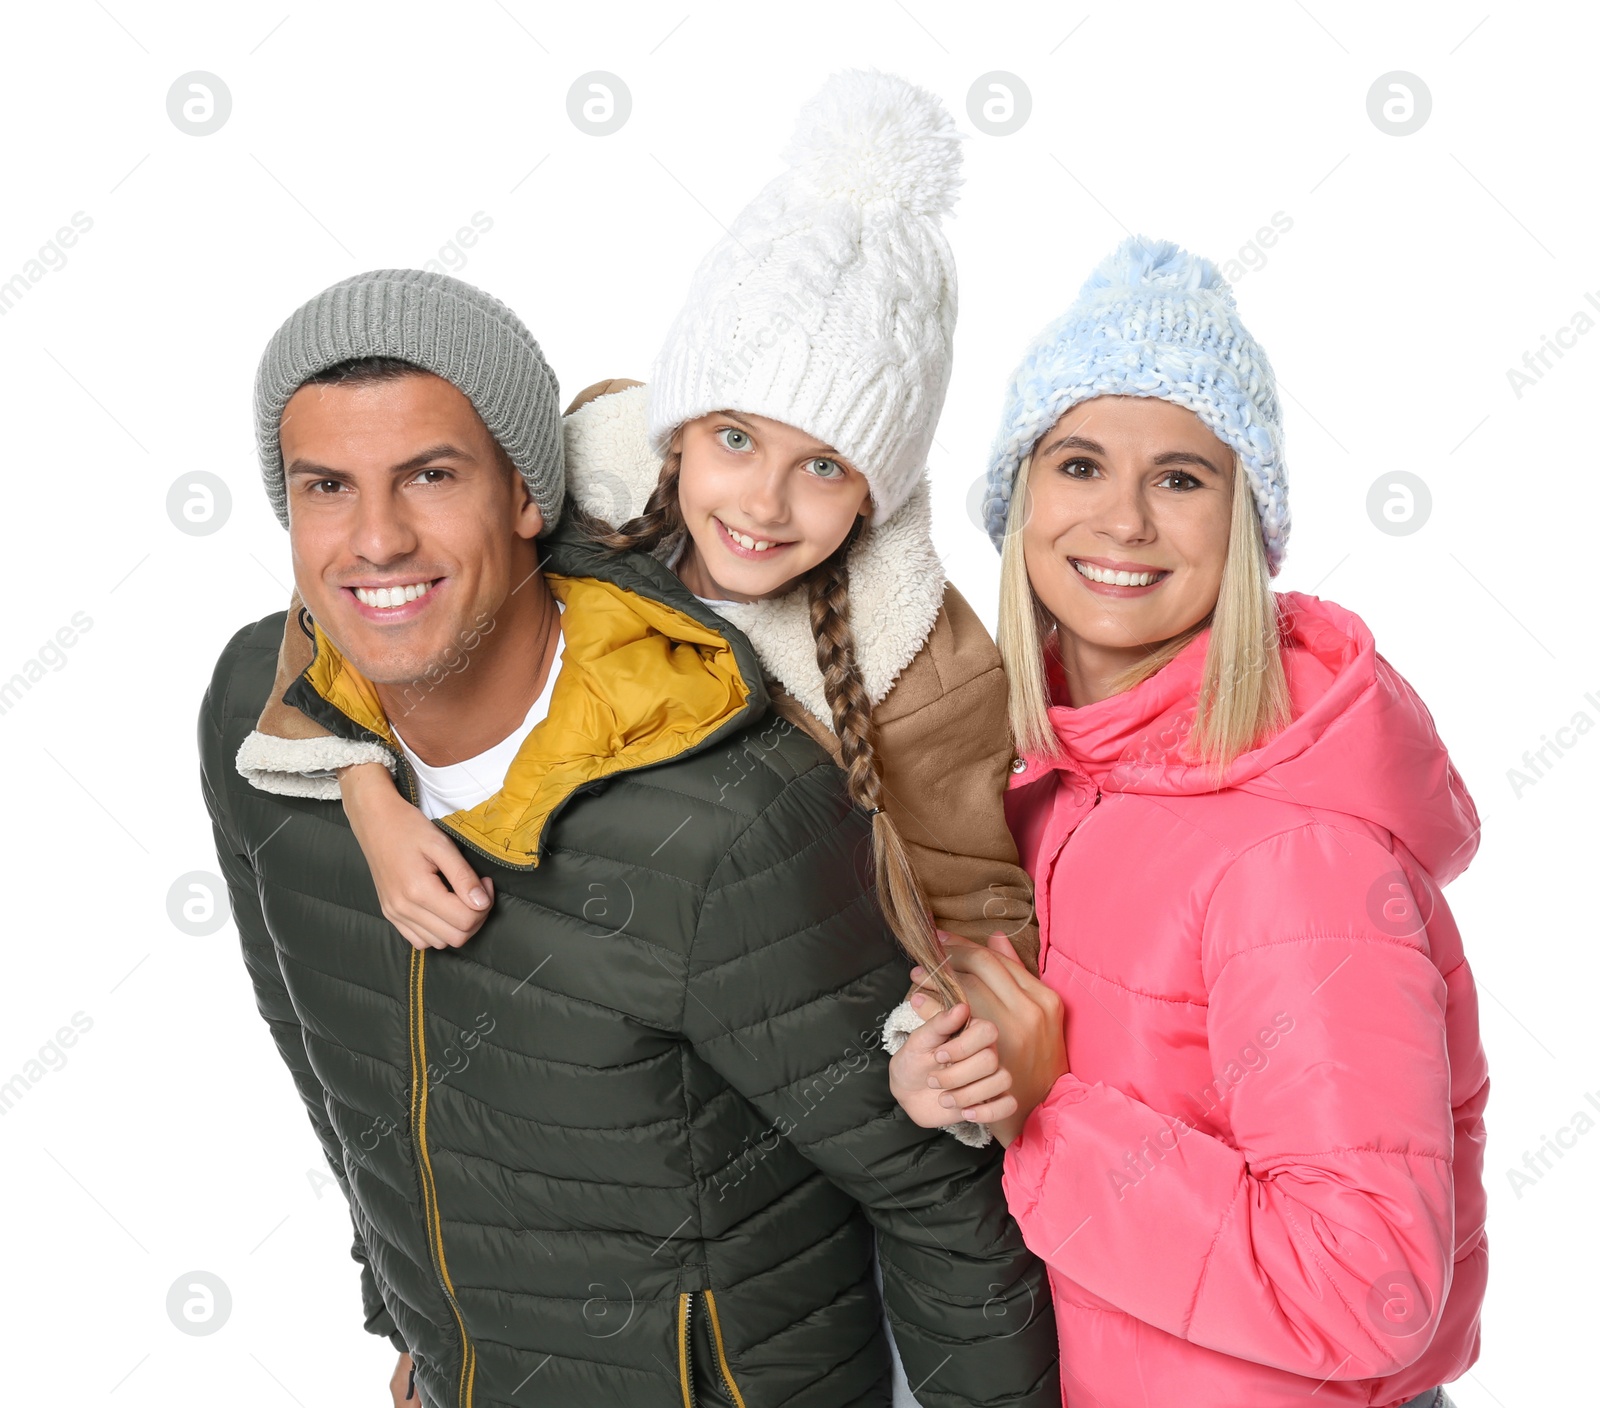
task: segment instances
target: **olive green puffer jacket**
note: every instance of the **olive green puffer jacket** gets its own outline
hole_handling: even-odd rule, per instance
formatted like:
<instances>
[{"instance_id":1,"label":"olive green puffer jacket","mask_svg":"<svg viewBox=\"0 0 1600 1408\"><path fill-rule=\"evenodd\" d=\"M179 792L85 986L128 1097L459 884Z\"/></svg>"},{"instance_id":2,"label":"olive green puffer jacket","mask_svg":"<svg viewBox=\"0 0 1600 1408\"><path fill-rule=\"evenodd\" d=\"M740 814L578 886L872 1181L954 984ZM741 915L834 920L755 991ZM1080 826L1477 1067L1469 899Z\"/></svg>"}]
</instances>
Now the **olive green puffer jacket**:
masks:
<instances>
[{"instance_id":1,"label":"olive green puffer jacket","mask_svg":"<svg viewBox=\"0 0 1600 1408\"><path fill-rule=\"evenodd\" d=\"M368 870L339 804L254 791L232 765L272 686L283 613L242 629L223 651L199 718L205 795L255 996L351 1205L370 1328L412 1352L427 1405L826 1408L889 1403L889 1361L871 1263L876 1230L888 1315L911 1382L927 1408L1058 1403L1055 1329L1045 1279L1004 1208L999 1148L977 1150L912 1124L892 1101L878 1029L909 983L872 893L869 828L821 747L771 713L750 644L651 559L553 539L546 578L565 602L563 663L547 722L529 735L500 795L439 824L490 865L498 893L492 917L463 949L414 952L382 917ZM284 697L340 736L393 743L372 692L317 630L317 658Z\"/></svg>"}]
</instances>

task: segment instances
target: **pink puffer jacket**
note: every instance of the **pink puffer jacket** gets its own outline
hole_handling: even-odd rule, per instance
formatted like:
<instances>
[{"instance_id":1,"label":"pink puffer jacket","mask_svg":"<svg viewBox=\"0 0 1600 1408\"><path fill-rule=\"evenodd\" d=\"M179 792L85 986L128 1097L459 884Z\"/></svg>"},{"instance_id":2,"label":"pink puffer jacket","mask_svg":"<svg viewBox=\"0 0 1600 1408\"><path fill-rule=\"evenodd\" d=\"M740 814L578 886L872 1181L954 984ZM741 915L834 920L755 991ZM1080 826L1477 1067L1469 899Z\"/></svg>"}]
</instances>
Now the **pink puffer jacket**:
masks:
<instances>
[{"instance_id":1,"label":"pink puffer jacket","mask_svg":"<svg viewBox=\"0 0 1600 1408\"><path fill-rule=\"evenodd\" d=\"M1134 690L1087 707L1050 711L1067 757L1015 774L1007 812L1036 888L1045 979L1064 999L1070 1074L1060 1080L1007 1152L1005 1187L1026 1242L1051 1268L1068 1408L1286 1408L1307 1403L1387 1408L1463 1373L1476 1360L1487 1265L1482 1174L1487 1075L1473 981L1441 887L1464 869L1476 849L1477 814L1419 697L1379 655L1363 622L1336 605L1293 593L1279 596L1291 619L1285 657L1295 717L1286 731L1232 765L1219 792L1178 750L1192 720L1206 636Z\"/></svg>"}]
</instances>

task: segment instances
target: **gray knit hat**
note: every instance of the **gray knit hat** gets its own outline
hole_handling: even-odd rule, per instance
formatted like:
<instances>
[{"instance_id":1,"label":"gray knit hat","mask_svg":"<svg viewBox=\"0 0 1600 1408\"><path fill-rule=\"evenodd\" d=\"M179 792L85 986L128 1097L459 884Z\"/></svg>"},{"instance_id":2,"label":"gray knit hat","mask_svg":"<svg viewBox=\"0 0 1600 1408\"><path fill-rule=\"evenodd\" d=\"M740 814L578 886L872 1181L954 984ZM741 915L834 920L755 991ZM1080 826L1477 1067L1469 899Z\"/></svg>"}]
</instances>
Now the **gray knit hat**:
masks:
<instances>
[{"instance_id":1,"label":"gray knit hat","mask_svg":"<svg viewBox=\"0 0 1600 1408\"><path fill-rule=\"evenodd\" d=\"M566 491L558 384L538 345L521 320L500 301L455 277L412 269L387 269L352 276L319 293L293 313L271 338L257 370L254 395L258 451L266 490L279 521L287 528L288 515L279 429L285 404L308 378L344 360L368 357L391 357L411 362L451 383L465 395L522 476L548 530L556 526Z\"/></svg>"}]
</instances>

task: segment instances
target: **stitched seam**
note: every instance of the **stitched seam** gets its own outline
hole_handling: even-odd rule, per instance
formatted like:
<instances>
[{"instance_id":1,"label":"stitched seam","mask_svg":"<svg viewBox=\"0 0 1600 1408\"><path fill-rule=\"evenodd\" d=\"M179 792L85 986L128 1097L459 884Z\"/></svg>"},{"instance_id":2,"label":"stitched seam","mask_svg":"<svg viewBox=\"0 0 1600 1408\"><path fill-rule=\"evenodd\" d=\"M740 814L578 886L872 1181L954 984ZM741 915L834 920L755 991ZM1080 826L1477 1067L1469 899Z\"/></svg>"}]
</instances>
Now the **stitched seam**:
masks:
<instances>
[{"instance_id":1,"label":"stitched seam","mask_svg":"<svg viewBox=\"0 0 1600 1408\"><path fill-rule=\"evenodd\" d=\"M730 964L749 958L769 953L780 945L797 936L821 927L832 922L864 900L875 901L875 897L869 891L862 891L835 910L826 915L814 919L786 933L774 936L766 940L759 949L749 950L695 971L694 976L702 977L715 973ZM870 971L877 972L890 965L884 964ZM785 1009L784 1016L789 1011L796 1011L802 1008Z\"/></svg>"},{"instance_id":2,"label":"stitched seam","mask_svg":"<svg viewBox=\"0 0 1600 1408\"><path fill-rule=\"evenodd\" d=\"M1206 1253L1191 1302L1183 1320L1182 1337L1187 1339L1209 1270L1210 1260L1225 1228L1233 1217L1235 1209L1244 1198L1243 1187L1236 1187L1233 1198L1226 1209Z\"/></svg>"},{"instance_id":3,"label":"stitched seam","mask_svg":"<svg viewBox=\"0 0 1600 1408\"><path fill-rule=\"evenodd\" d=\"M1405 1158L1425 1158L1442 1164L1448 1167L1454 1163L1450 1155L1435 1153L1423 1150L1375 1145L1354 1145L1350 1146L1339 1146L1318 1150L1274 1150L1269 1158L1274 1162L1281 1159L1310 1159L1346 1153L1369 1153L1393 1155Z\"/></svg>"},{"instance_id":4,"label":"stitched seam","mask_svg":"<svg viewBox=\"0 0 1600 1408\"><path fill-rule=\"evenodd\" d=\"M1052 949L1053 955L1085 974L1114 988L1149 1000L1206 1010L1208 1005L1205 1001L1178 997L1170 997L1137 989L1090 968L1068 953Z\"/></svg>"},{"instance_id":5,"label":"stitched seam","mask_svg":"<svg viewBox=\"0 0 1600 1408\"><path fill-rule=\"evenodd\" d=\"M547 854L560 853L587 857L628 869L647 872L672 882L689 886L696 890L704 890L704 883L674 872L660 869L635 860L593 851L563 842L559 844L547 844L545 850ZM535 901L524 901L538 908L543 908ZM560 912L546 909L546 912L555 913Z\"/></svg>"},{"instance_id":6,"label":"stitched seam","mask_svg":"<svg viewBox=\"0 0 1600 1408\"><path fill-rule=\"evenodd\" d=\"M1376 934L1351 931L1341 932L1317 932L1313 931L1290 937L1272 939L1232 953L1218 968L1210 984L1214 990L1226 968L1239 958L1283 946L1326 942L1357 943L1384 945L1415 956L1426 964L1437 974L1439 970L1431 964L1424 951L1400 939Z\"/></svg>"},{"instance_id":7,"label":"stitched seam","mask_svg":"<svg viewBox=\"0 0 1600 1408\"><path fill-rule=\"evenodd\" d=\"M712 885L717 875L727 863L735 847L759 824L765 819L769 811L788 796L790 790L808 779L817 769L813 769L785 783L784 787L732 838L712 869L693 920L689 950L686 959L682 998L678 1022L678 1031L685 1029L690 975L693 970L693 959L705 906L712 892ZM796 854L804 854L809 846ZM724 885L719 892L731 888Z\"/></svg>"}]
</instances>

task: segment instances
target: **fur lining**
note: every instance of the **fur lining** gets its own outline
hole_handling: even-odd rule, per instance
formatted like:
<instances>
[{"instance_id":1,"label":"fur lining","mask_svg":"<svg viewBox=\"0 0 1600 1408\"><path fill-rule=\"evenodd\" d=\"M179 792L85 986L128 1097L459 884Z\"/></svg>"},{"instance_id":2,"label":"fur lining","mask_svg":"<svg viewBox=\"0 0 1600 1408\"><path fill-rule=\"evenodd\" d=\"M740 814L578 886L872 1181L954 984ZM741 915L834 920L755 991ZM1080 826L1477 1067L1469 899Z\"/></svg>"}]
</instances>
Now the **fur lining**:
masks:
<instances>
[{"instance_id":1,"label":"fur lining","mask_svg":"<svg viewBox=\"0 0 1600 1408\"><path fill-rule=\"evenodd\" d=\"M882 1036L883 1047L891 1056L900 1050L910 1033L923 1026L924 1020L907 1000L893 1009L885 1021ZM948 1133L969 1147L982 1148L992 1142L994 1136L988 1126L969 1121L963 1121L944 1127Z\"/></svg>"},{"instance_id":2,"label":"fur lining","mask_svg":"<svg viewBox=\"0 0 1600 1408\"><path fill-rule=\"evenodd\" d=\"M941 609L946 587L945 571L932 542L929 484L925 475L908 500L883 523L864 532L850 553L850 605L853 621L870 624L856 635L857 658L871 705L878 705L929 638ZM652 450L648 430L649 387L638 386L592 400L564 419L568 489L582 508L616 526L640 514L659 477L661 458ZM717 611L749 637L765 670L824 724L830 720L805 594L797 589L775 599L720 607Z\"/></svg>"},{"instance_id":3,"label":"fur lining","mask_svg":"<svg viewBox=\"0 0 1600 1408\"><path fill-rule=\"evenodd\" d=\"M285 739L253 731L241 745L236 756L236 770L257 789L281 795L306 797L318 800L340 801L339 781L332 771L337 768L357 763L378 762L394 773L394 757L380 744L335 738Z\"/></svg>"}]
</instances>

